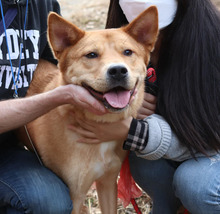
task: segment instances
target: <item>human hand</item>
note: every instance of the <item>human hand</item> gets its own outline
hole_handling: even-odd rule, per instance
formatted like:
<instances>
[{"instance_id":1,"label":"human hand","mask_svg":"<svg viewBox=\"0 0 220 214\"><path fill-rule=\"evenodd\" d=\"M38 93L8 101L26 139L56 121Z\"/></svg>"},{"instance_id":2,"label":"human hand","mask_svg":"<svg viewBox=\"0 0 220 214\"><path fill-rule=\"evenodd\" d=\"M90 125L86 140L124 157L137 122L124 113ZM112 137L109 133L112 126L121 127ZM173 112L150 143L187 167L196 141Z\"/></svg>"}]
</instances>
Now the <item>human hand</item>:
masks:
<instances>
[{"instance_id":1,"label":"human hand","mask_svg":"<svg viewBox=\"0 0 220 214\"><path fill-rule=\"evenodd\" d=\"M65 92L64 96L61 92L59 95L61 99L65 99L63 102L66 104L70 104L78 106L80 108L86 109L91 112L95 114L100 115L104 114L108 112L104 105L91 95L86 89L82 87L77 85L70 84L68 85L58 87L57 91L58 90L61 90Z\"/></svg>"},{"instance_id":2,"label":"human hand","mask_svg":"<svg viewBox=\"0 0 220 214\"><path fill-rule=\"evenodd\" d=\"M152 114L155 112L157 99L156 98L156 97L149 93L147 93L145 92L144 96L144 100L142 105L138 112L137 119L143 119Z\"/></svg>"},{"instance_id":3,"label":"human hand","mask_svg":"<svg viewBox=\"0 0 220 214\"><path fill-rule=\"evenodd\" d=\"M1 123L0 126L0 133L2 133L19 127L24 125L55 108L61 105L68 104L76 105L80 108L86 109L91 112L95 114L100 115L104 114L108 112L102 104L92 96L90 94L87 90L82 87L75 85L63 85L65 86L60 86L52 90L42 93L35 95L32 94L27 97L23 98L6 100L0 102L0 107L1 111L0 118ZM16 108L13 107L16 106ZM17 113L20 112L20 114Z\"/></svg>"},{"instance_id":4,"label":"human hand","mask_svg":"<svg viewBox=\"0 0 220 214\"><path fill-rule=\"evenodd\" d=\"M105 123L101 122L97 122L89 120L82 120L79 116L75 115L74 116L78 124L77 125L69 125L69 129L74 131L81 135L81 138L77 142L96 144L98 143L111 141L116 140L122 141L126 140L130 126L132 120L132 116L126 119L115 122L109 123L105 122Z\"/></svg>"}]
</instances>

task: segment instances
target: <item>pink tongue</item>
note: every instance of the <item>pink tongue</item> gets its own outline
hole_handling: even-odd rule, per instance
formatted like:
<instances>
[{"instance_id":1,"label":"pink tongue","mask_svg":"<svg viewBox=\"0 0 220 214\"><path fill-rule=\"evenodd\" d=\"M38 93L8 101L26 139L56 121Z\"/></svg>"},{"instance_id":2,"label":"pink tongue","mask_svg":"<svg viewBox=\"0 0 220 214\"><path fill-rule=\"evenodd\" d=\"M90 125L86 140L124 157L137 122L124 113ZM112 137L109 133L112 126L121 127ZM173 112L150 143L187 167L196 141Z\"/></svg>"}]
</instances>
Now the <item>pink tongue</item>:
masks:
<instances>
[{"instance_id":1,"label":"pink tongue","mask_svg":"<svg viewBox=\"0 0 220 214\"><path fill-rule=\"evenodd\" d=\"M109 92L104 94L104 97L111 106L115 108L122 108L126 107L129 102L130 98L130 91L111 91Z\"/></svg>"}]
</instances>

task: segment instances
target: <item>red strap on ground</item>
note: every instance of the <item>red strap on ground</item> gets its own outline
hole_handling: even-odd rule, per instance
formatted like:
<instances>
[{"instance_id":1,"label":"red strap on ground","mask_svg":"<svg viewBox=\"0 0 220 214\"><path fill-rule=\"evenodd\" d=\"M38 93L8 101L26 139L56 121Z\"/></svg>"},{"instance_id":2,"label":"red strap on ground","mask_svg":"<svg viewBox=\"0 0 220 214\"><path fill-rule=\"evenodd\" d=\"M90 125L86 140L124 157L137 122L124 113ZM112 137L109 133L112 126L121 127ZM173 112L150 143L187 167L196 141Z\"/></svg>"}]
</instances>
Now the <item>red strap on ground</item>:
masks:
<instances>
[{"instance_id":1,"label":"red strap on ground","mask_svg":"<svg viewBox=\"0 0 220 214\"><path fill-rule=\"evenodd\" d=\"M138 214L140 214L141 213L134 199L139 197L142 195L142 191L140 189L136 184L134 180L131 175L129 163L128 156L127 156L122 165L120 173L120 177L118 181L118 199L119 197L122 201L123 206L126 207L128 206L130 202L134 202L131 204L136 204L134 208Z\"/></svg>"},{"instance_id":2,"label":"red strap on ground","mask_svg":"<svg viewBox=\"0 0 220 214\"><path fill-rule=\"evenodd\" d=\"M131 202L137 214L142 214L142 213L139 208L134 198L133 199L132 197Z\"/></svg>"}]
</instances>

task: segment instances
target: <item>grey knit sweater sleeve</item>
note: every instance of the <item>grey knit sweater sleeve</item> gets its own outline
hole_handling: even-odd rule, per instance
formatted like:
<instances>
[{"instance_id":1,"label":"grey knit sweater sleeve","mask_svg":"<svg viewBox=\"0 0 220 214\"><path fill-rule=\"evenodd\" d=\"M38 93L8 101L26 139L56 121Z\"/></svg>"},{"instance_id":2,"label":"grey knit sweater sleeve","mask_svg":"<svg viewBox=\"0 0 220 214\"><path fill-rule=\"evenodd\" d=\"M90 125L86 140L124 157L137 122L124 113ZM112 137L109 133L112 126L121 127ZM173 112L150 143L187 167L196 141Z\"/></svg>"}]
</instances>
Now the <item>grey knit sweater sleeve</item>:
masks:
<instances>
[{"instance_id":1,"label":"grey knit sweater sleeve","mask_svg":"<svg viewBox=\"0 0 220 214\"><path fill-rule=\"evenodd\" d=\"M158 115L154 114L144 119L148 124L148 139L146 147L142 150L136 151L136 155L143 158L151 160L155 160L161 158L171 159L177 161L184 161L184 160L192 158L192 157L189 151L178 139L175 134L171 129L171 128L164 118ZM215 151L211 151L207 154L211 155L215 155L216 153ZM200 153L196 153L196 157L199 157L204 155Z\"/></svg>"}]
</instances>

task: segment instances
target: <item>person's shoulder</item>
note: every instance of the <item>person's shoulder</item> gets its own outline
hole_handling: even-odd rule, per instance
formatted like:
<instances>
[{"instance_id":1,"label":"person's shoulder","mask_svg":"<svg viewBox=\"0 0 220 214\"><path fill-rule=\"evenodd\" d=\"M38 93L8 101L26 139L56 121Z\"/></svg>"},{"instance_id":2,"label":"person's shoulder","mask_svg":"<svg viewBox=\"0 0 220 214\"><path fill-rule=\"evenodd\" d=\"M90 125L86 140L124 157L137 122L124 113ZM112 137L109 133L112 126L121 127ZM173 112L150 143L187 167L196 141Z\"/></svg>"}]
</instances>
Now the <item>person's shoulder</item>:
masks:
<instances>
[{"instance_id":1,"label":"person's shoulder","mask_svg":"<svg viewBox=\"0 0 220 214\"><path fill-rule=\"evenodd\" d=\"M34 4L32 4L37 6L35 7L42 9L40 10L53 11L59 13L60 13L60 6L57 0L31 0Z\"/></svg>"},{"instance_id":2,"label":"person's shoulder","mask_svg":"<svg viewBox=\"0 0 220 214\"><path fill-rule=\"evenodd\" d=\"M55 5L59 5L58 1L56 0L39 0L41 1L37 0L31 0L33 1L37 4L43 5L47 5L47 6L51 5L51 6Z\"/></svg>"}]
</instances>

